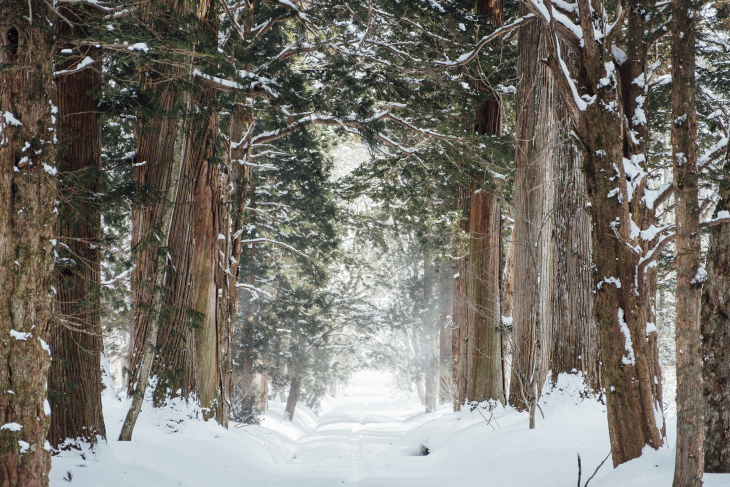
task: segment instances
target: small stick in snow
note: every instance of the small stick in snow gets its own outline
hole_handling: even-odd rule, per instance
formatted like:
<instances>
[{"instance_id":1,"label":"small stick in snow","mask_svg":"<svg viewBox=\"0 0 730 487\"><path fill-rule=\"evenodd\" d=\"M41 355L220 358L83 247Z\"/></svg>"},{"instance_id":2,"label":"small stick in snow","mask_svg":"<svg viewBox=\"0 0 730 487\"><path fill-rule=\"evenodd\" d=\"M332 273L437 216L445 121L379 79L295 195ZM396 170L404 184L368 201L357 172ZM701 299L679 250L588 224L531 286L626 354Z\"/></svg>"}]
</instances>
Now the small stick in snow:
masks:
<instances>
[{"instance_id":1,"label":"small stick in snow","mask_svg":"<svg viewBox=\"0 0 730 487\"><path fill-rule=\"evenodd\" d=\"M610 450L608 454L604 459L598 466L593 473L585 483L583 487L587 487L589 482L593 479L599 470L604 464L611 455ZM581 479L581 459L579 454L577 455L578 463L578 482L576 486L581 487L580 483Z\"/></svg>"}]
</instances>

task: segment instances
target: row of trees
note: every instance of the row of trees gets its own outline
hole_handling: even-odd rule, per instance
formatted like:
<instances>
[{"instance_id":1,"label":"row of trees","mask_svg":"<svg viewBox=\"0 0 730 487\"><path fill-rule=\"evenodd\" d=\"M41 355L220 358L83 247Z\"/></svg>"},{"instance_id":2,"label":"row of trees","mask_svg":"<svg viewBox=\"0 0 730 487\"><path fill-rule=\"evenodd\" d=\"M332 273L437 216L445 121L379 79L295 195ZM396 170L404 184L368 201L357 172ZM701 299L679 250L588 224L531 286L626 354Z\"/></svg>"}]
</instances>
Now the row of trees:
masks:
<instances>
[{"instance_id":1,"label":"row of trees","mask_svg":"<svg viewBox=\"0 0 730 487\"><path fill-rule=\"evenodd\" d=\"M727 379L727 185L726 70L727 4L701 5L689 0L567 3L530 0L518 6L490 0L330 2L167 0L126 5L73 2L11 2L0 6L2 53L0 107L2 310L2 479L9 485L46 485L51 449L71 446L68 439L94 442L106 436L101 407L102 322L129 320L128 393L133 400L119 440L130 440L148 388L157 407L176 397L198 403L206 420L252 420L269 388L286 395L290 419L302 397L312 405L360 361L388 362L415 381L429 411L440 399L455 405L495 399L529 411L534 428L537 401L548 373L581 371L590 387L605 394L614 466L639 456L646 445L657 448L665 441L656 296L660 278L676 276L678 411L677 485L697 485L704 471L730 471L723 386ZM373 156L348 177L334 183L327 153L333 137L364 140ZM709 238L704 267L700 236ZM365 197L367 212L353 209Z\"/></svg>"}]
</instances>

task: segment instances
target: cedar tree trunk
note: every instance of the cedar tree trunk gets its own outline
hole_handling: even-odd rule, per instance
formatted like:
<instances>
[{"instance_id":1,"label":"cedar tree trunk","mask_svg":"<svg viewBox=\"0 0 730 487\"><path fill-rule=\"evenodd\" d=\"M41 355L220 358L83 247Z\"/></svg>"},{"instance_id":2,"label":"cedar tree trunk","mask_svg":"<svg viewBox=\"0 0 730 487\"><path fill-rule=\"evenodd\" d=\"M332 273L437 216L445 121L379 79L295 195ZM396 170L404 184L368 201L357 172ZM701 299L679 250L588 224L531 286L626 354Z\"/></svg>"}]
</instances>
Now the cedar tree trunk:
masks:
<instances>
[{"instance_id":1,"label":"cedar tree trunk","mask_svg":"<svg viewBox=\"0 0 730 487\"><path fill-rule=\"evenodd\" d=\"M48 475L51 465L50 446L46 440L51 411L46 400L46 386L51 359L50 350L45 341L51 321L53 297L51 284L54 260L53 231L56 223L55 202L57 193L56 160L56 110L53 98L53 40L45 19L54 17L53 12L40 1L24 2L0 2L0 145L0 291L0 391L0 422L4 425L0 433L0 485L11 487L39 487L48 485Z\"/></svg>"},{"instance_id":2,"label":"cedar tree trunk","mask_svg":"<svg viewBox=\"0 0 730 487\"><path fill-rule=\"evenodd\" d=\"M99 189L99 172L101 168L101 120L97 107L101 76L93 65L85 69L57 77L55 81L59 110L58 114L60 150L59 166L62 176L59 198L60 204L57 237L64 245L57 247L57 251L67 264L57 266L56 314L49 337L53 358L49 376L49 397L52 413L48 439L54 448L58 448L67 439L82 439L91 443L106 436L101 399L102 386L101 355L103 348L99 301L101 214L94 198ZM86 46L77 50L76 55L64 57L57 70L70 70L88 56L93 56L94 47ZM74 37L66 22L57 19L59 35L66 38ZM77 20L72 9L66 8L63 14ZM63 44L67 49L74 45Z\"/></svg>"},{"instance_id":3,"label":"cedar tree trunk","mask_svg":"<svg viewBox=\"0 0 730 487\"><path fill-rule=\"evenodd\" d=\"M704 455L703 449L704 425L702 358L700 327L700 311L702 284L705 278L700 274L701 260L696 143L697 137L697 126L695 102L696 85L695 74L695 2L688 0L673 0L672 48L672 123L671 138L674 167L676 234L676 257L675 261L677 277L676 300L676 356L677 378L677 438L676 457L673 487L700 487L702 483Z\"/></svg>"}]
</instances>

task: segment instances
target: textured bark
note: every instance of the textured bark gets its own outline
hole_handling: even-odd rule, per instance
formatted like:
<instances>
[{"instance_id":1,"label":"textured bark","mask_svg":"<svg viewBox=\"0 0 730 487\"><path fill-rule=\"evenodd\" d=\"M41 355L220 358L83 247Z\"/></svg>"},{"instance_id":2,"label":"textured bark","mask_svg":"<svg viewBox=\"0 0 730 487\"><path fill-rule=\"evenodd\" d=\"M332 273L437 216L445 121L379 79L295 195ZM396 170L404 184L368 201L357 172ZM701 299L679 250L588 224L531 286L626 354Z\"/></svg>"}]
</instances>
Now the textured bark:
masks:
<instances>
[{"instance_id":1,"label":"textured bark","mask_svg":"<svg viewBox=\"0 0 730 487\"><path fill-rule=\"evenodd\" d=\"M706 402L705 421L704 460L704 471L710 473L730 473L730 396L727 392L730 379L730 223L712 227L707 255L707 278L703 289L701 319L704 361L703 377L704 397ZM727 177L730 170L730 156L725 160L725 178L721 181L720 200L716 209L716 214L722 211L730 211L730 178Z\"/></svg>"},{"instance_id":2,"label":"textured bark","mask_svg":"<svg viewBox=\"0 0 730 487\"><path fill-rule=\"evenodd\" d=\"M632 81L646 77L646 64L649 48L643 34L645 27L643 18L640 14L642 7L640 2L633 1L629 6L627 39L623 46L626 50L627 59L619 68L621 82L620 87L620 98L624 107L624 113L632 115L625 118L633 137L624 137L623 146L624 159L641 168L643 172L648 172L647 158L648 142L651 136L648 124L643 116L651 94L645 83L636 83ZM650 380L644 387L649 388L655 400L655 410L661 411L662 396L661 383L661 370L659 364L658 333L655 325L656 321L657 266L648 266L637 276L638 292L638 300L635 313L639 325L643 324L644 332L648 345L646 351L648 355L645 362L646 371L642 372ZM640 197L647 189L648 178L639 176L632 179L624 173L626 180L636 187L633 198L628 198L629 216L640 230L647 230L656 224L656 205L647 206L645 199ZM649 241L637 237L632 231L631 244L640 249L643 256L648 254L658 244L659 236ZM660 435L664 437L664 427L660 426Z\"/></svg>"},{"instance_id":3,"label":"textured bark","mask_svg":"<svg viewBox=\"0 0 730 487\"><path fill-rule=\"evenodd\" d=\"M131 404L120 432L119 441L131 441L133 431L143 403L156 355L164 296L164 288L168 273L168 268L165 257L158 257L154 263L157 270L154 282L149 311L145 316L147 321L145 338L135 349L139 358L139 364L134 382L130 383L132 400ZM171 233L174 217L175 202L180 191L183 169L184 155L183 150L185 143L178 143L174 150L169 186L164 194L164 209L161 219L161 231L163 235L159 243L164 247L169 247L171 240ZM179 120L176 137L184 141L185 124ZM185 104L189 104L189 95L183 95L185 99Z\"/></svg>"},{"instance_id":4,"label":"textured bark","mask_svg":"<svg viewBox=\"0 0 730 487\"><path fill-rule=\"evenodd\" d=\"M645 445L657 448L662 445L664 426L661 405L660 375L654 346L648 333L646 306L649 302L644 269L651 259L643 260L635 223L632 219L645 203L636 189L646 171L646 156L634 152L635 157L628 159L625 145L631 146L631 134L626 129L626 119L633 119L630 123L636 125L639 117L626 112L631 107L622 96L634 79L625 76L615 67L623 63L623 56L613 62L605 62L613 55L605 50L611 44L594 42L594 24L591 18L591 4L586 0L578 0L578 9L581 28L585 41L582 45L574 43L562 47L557 43L549 44L550 53L546 61L553 73L557 87L566 102L573 124L573 131L584 149L584 171L592 221L592 251L596 289L594 304L594 315L600 338L601 358L607 392L607 409L612 455L614 466L640 456ZM630 15L624 39L642 39L645 28L639 15ZM570 73L575 82L568 82L561 66L561 52L568 48L575 54L575 72ZM557 26L539 20L553 37ZM642 64L646 58L632 53L627 56ZM631 3L629 13L640 12L640 5ZM639 53L647 50L645 45L635 43ZM573 89L579 89L580 100L574 96ZM604 6L600 3L592 6L600 10ZM532 4L525 4L525 8L533 8Z\"/></svg>"},{"instance_id":5,"label":"textured bark","mask_svg":"<svg viewBox=\"0 0 730 487\"><path fill-rule=\"evenodd\" d=\"M581 169L583 162L582 155L573 144L563 142L558 145L553 163L554 169L553 173L552 246L552 257L547 264L553 266L553 279L544 279L552 291L546 296L547 305L553 310L551 318L544 326L551 328L551 338L545 342L549 348L549 365L554 381L560 373L581 372L592 390L599 391L601 386L600 345L593 315L593 278L591 270L591 222L586 207L585 183ZM563 117L559 117L560 129L557 134L566 138L569 124Z\"/></svg>"},{"instance_id":6,"label":"textured bark","mask_svg":"<svg viewBox=\"0 0 730 487\"><path fill-rule=\"evenodd\" d=\"M439 401L442 403L453 402L453 380L450 373L452 366L452 328L453 324L452 320L453 306L453 267L450 265L442 265L439 270L439 290L440 308L439 323L440 327L439 332L439 362L440 370Z\"/></svg>"},{"instance_id":7,"label":"textured bark","mask_svg":"<svg viewBox=\"0 0 730 487\"><path fill-rule=\"evenodd\" d=\"M691 0L673 0L672 46L672 124L671 137L674 166L676 234L675 242L676 254L675 262L677 278L676 299L676 356L677 378L677 443L673 487L698 487L702 485L704 454L703 450L704 424L702 357L700 330L700 312L702 284L705 278L699 276L698 271L701 265L701 254L696 143L697 139L695 57L696 28L694 19L695 3Z\"/></svg>"},{"instance_id":8,"label":"textured bark","mask_svg":"<svg viewBox=\"0 0 730 487\"><path fill-rule=\"evenodd\" d=\"M459 224L459 232L457 236L457 252L462 256L455 264L456 273L453 277L453 304L452 347L453 378L455 393L453 400L454 411L458 411L466 400L467 342L466 344L469 310L467 296L467 279L468 257L467 250L463 248L465 241L468 237L469 225L468 219L464 218ZM457 204L464 214L468 215L468 188L461 185L458 189Z\"/></svg>"},{"instance_id":9,"label":"textured bark","mask_svg":"<svg viewBox=\"0 0 730 487\"><path fill-rule=\"evenodd\" d=\"M425 409L427 413L435 411L438 404L439 390L439 363L437 353L438 342L436 338L440 329L435 308L437 297L434 292L434 286L435 274L431 254L427 246L423 252L424 264L423 269L424 291L423 299L424 305L423 323L424 327L422 333L424 342L423 351L423 356L425 368Z\"/></svg>"},{"instance_id":10,"label":"textured bark","mask_svg":"<svg viewBox=\"0 0 730 487\"><path fill-rule=\"evenodd\" d=\"M502 374L500 293L501 233L501 206L497 197L484 191L476 192L477 184L473 183L469 223L470 233L469 260L467 287L469 310L467 336L467 400L480 402L489 399L504 401L504 386Z\"/></svg>"},{"instance_id":11,"label":"textured bark","mask_svg":"<svg viewBox=\"0 0 730 487\"><path fill-rule=\"evenodd\" d=\"M164 282L165 290L162 320L156 343L158 350L152 372L159 378L155 392L155 404L163 404L170 395L196 396L204 410L206 419L215 417L220 424L227 425L233 384L231 340L234 325L230 315L236 309L235 282L231 283L227 271L234 244L230 242L228 174L219 166L213 163L215 152L215 135L218 131L218 115L208 108L215 105L216 92L208 87L191 97L188 107L195 107L198 114L193 120L172 120L169 113L180 95L172 86L154 87L159 93L163 115L146 124L138 147L138 159L155 161L140 168L137 178L165 190L169 176L170 159L164 147L183 152L182 176L175 200L169 238L169 260L172 271ZM157 254L157 244L153 239L148 249L139 253L135 294L138 307L135 318L130 361L133 383L139 368L139 350L147 335L150 285L158 271L152 259ZM142 244L156 224L164 202L135 214L134 244ZM197 8L198 18L205 19L208 5L204 1ZM175 123L185 136L175 135L171 128ZM187 4L176 8L190 8Z\"/></svg>"},{"instance_id":12,"label":"textured bark","mask_svg":"<svg viewBox=\"0 0 730 487\"><path fill-rule=\"evenodd\" d=\"M499 200L493 193L483 188L484 177L475 173L476 179L471 183L469 203L469 235L466 292L468 306L466 334L460 337L466 342L466 400L479 402L489 399L504 401L504 383L502 374L500 284L501 256L501 208ZM476 109L474 129L475 133L491 136L501 135L502 117L501 100L498 95L492 94ZM503 3L497 0L477 0L477 13L493 26L501 26L503 22ZM486 87L480 83L478 88L486 91Z\"/></svg>"},{"instance_id":13,"label":"textured bark","mask_svg":"<svg viewBox=\"0 0 730 487\"><path fill-rule=\"evenodd\" d=\"M530 386L536 350L536 322L540 312L535 303L538 274L541 270L541 253L548 235L545 219L545 185L548 181L544 174L551 166L556 141L554 136L555 124L553 77L550 69L541 62L548 54L545 37L549 35L541 25L533 23L520 28L519 41L517 109L517 145L515 163L515 220L512 236L512 243L514 255L514 290L512 312L513 335L509 402L520 410L529 408ZM539 370L536 380L540 387L544 379L544 370Z\"/></svg>"},{"instance_id":14,"label":"textured bark","mask_svg":"<svg viewBox=\"0 0 730 487\"><path fill-rule=\"evenodd\" d=\"M55 81L58 107L59 142L60 146L59 169L62 175L57 238L65 245L57 247L57 253L69 263L57 268L56 315L48 338L53 356L49 377L49 398L52 413L48 440L55 449L67 439L82 439L93 444L99 437L106 438L101 402L102 380L101 372L102 334L99 310L101 213L94 200L99 188L97 171L101 170L101 121L97 106L101 77L98 71L88 68L78 72L58 77ZM87 56L93 56L94 47L80 47L79 55L65 58L58 66L58 70L71 69ZM73 37L67 24L61 21L57 24L61 38ZM70 9L64 9L66 17L75 17Z\"/></svg>"},{"instance_id":15,"label":"textured bark","mask_svg":"<svg viewBox=\"0 0 730 487\"><path fill-rule=\"evenodd\" d=\"M31 1L32 13L27 2L0 2L0 110L3 114L0 124L0 284L0 391L0 423L18 425L0 430L0 485L11 487L39 487L48 485L48 474L51 466L50 447L46 441L51 412L46 401L46 384L51 358L45 341L51 321L53 296L51 286L53 271L53 232L56 222L54 204L57 195L55 125L53 90L53 40L45 20L54 16L44 2Z\"/></svg>"},{"instance_id":16,"label":"textured bark","mask_svg":"<svg viewBox=\"0 0 730 487\"><path fill-rule=\"evenodd\" d=\"M135 251L136 266L132 278L132 288L133 300L136 306L130 342L128 393L132 394L135 388L144 354L144 344L148 331L149 315L156 277L159 272L157 261L160 233L159 227L165 207L175 203L162 199L132 213L132 246ZM178 133L185 134L184 127L180 127L183 121L172 118L170 114L180 93L168 86L150 86L148 90L154 90L154 96L159 97L159 108L162 113L159 117L141 123L137 147L137 160L144 165L137 167L137 183L149 185L162 195L167 194L171 179L174 155L181 152Z\"/></svg>"},{"instance_id":17,"label":"textured bark","mask_svg":"<svg viewBox=\"0 0 730 487\"><path fill-rule=\"evenodd\" d=\"M290 380L290 388L286 403L285 411L290 421L293 421L294 414L299 397L301 388L301 384L304 367L304 348L306 345L306 340L303 336L299 336L298 345L297 349L293 355L292 372Z\"/></svg>"}]
</instances>

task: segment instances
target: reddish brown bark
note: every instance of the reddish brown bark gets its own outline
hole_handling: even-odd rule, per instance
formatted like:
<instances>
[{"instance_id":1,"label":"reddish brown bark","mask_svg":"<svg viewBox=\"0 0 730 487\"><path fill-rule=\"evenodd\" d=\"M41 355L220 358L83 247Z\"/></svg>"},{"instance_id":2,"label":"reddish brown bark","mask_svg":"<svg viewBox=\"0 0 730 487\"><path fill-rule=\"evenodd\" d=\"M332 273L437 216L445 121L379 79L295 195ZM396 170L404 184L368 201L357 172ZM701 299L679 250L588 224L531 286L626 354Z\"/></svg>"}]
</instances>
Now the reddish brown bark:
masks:
<instances>
[{"instance_id":1,"label":"reddish brown bark","mask_svg":"<svg viewBox=\"0 0 730 487\"><path fill-rule=\"evenodd\" d=\"M707 254L707 278L703 288L701 319L704 361L703 376L704 398L706 403L705 420L704 459L704 471L710 473L730 473L730 396L726 393L730 377L730 223L711 227L709 248ZM725 177L721 182L720 194L721 199L716 208L716 214L722 211L730 211L730 179L728 175L730 168L730 152L725 162Z\"/></svg>"},{"instance_id":2,"label":"reddish brown bark","mask_svg":"<svg viewBox=\"0 0 730 487\"><path fill-rule=\"evenodd\" d=\"M423 328L421 332L423 343L423 356L425 368L425 409L427 413L435 411L438 404L439 390L439 372L438 345L437 338L439 330L439 325L435 307L438 298L435 292L435 274L430 249L426 238L423 254L424 263L423 270L423 280L424 284L423 293Z\"/></svg>"},{"instance_id":3,"label":"reddish brown bark","mask_svg":"<svg viewBox=\"0 0 730 487\"><path fill-rule=\"evenodd\" d=\"M459 263L459 271L466 271L465 281L454 288L454 300L465 298L467 309L454 313L455 325L460 327L458 335L459 345L455 348L458 368L456 385L459 404L463 403L464 399L471 401L483 401L489 399L504 401L504 384L502 372L500 288L501 252L501 208L499 200L492 192L483 188L484 179L482 173L474 173L476 177L469 190L468 251L468 260ZM501 135L502 114L500 97L494 93L476 108L474 132L488 136ZM503 24L503 5L501 1L477 0L477 13L492 25L499 26ZM478 88L486 91L486 86L480 81ZM466 204L466 197L461 200Z\"/></svg>"},{"instance_id":4,"label":"reddish brown bark","mask_svg":"<svg viewBox=\"0 0 730 487\"><path fill-rule=\"evenodd\" d=\"M439 271L439 296L441 308L439 318L439 360L440 370L439 401L442 403L453 402L453 380L451 376L452 364L452 329L453 324L452 320L453 306L453 267L450 265L442 265Z\"/></svg>"},{"instance_id":5,"label":"reddish brown bark","mask_svg":"<svg viewBox=\"0 0 730 487\"><path fill-rule=\"evenodd\" d=\"M541 270L541 252L549 235L545 220L545 173L550 167L555 148L555 139L551 132L555 129L554 93L552 72L539 60L547 57L546 32L541 25L534 23L521 28L519 34L518 76L517 145L515 160L515 221L512 234L512 250L514 257L514 289L512 311L513 328L509 403L520 409L528 409L531 395L530 387L537 343L536 326L540 311L535 300L538 274ZM544 380L544 368L540 368L536 380L540 388ZM543 364L548 365L549 361L543 360ZM549 350L547 343L543 350Z\"/></svg>"},{"instance_id":6,"label":"reddish brown bark","mask_svg":"<svg viewBox=\"0 0 730 487\"><path fill-rule=\"evenodd\" d=\"M64 245L56 248L65 263L57 268L56 314L49 338L53 359L49 375L49 397L52 413L48 439L53 447L58 447L67 439L81 439L93 443L100 437L106 436L101 403L102 379L101 372L102 334L99 305L101 213L95 201L99 186L97 173L101 168L101 120L96 104L102 76L92 67L80 71L57 77L55 81L59 109L58 117L60 153L59 166L62 176L57 237ZM81 47L77 55L64 58L58 65L58 70L71 69L87 56L93 56L94 47ZM68 38L73 35L66 23L61 20L58 24L60 36ZM74 18L73 11L65 8L64 15Z\"/></svg>"},{"instance_id":7,"label":"reddish brown bark","mask_svg":"<svg viewBox=\"0 0 730 487\"><path fill-rule=\"evenodd\" d=\"M549 291L544 304L552 309L546 324L550 332L550 338L545 341L549 348L547 369L551 370L553 381L561 373L581 372L589 386L595 391L599 391L601 386L600 345L593 315L593 278L591 270L591 221L586 209L584 176L580 170L583 160L582 155L572 143L558 145L553 163L554 169L553 179L552 254L546 265L552 266L552 279L545 279ZM560 135L567 136L567 130L559 130ZM569 124L560 120L559 124L562 128Z\"/></svg>"},{"instance_id":8,"label":"reddish brown bark","mask_svg":"<svg viewBox=\"0 0 730 487\"><path fill-rule=\"evenodd\" d=\"M674 165L676 235L675 241L676 255L675 261L677 277L676 300L676 356L677 378L677 443L673 487L701 487L704 468L704 424L702 356L700 329L701 290L704 279L698 272L701 262L699 186L698 182L696 144L697 138L695 58L696 40L695 12L696 4L690 0L673 0L672 46L672 119L671 140Z\"/></svg>"},{"instance_id":9,"label":"reddish brown bark","mask_svg":"<svg viewBox=\"0 0 730 487\"><path fill-rule=\"evenodd\" d=\"M51 286L54 259L52 238L56 220L54 209L57 194L56 161L57 151L52 78L53 74L53 39L45 20L55 15L44 3L33 1L31 13L26 2L0 2L0 111L3 115L0 121L0 333L0 421L4 426L0 433L0 484L9 487L39 487L48 485L48 474L51 466L50 447L46 441L50 418L45 389L51 358L45 341L51 321L53 296Z\"/></svg>"},{"instance_id":10,"label":"reddish brown bark","mask_svg":"<svg viewBox=\"0 0 730 487\"><path fill-rule=\"evenodd\" d=\"M489 399L504 401L504 386L502 374L500 292L501 234L501 207L498 197L483 190L476 192L477 184L473 183L472 190L469 227L470 233L469 261L467 287L469 310L467 336L467 392L466 396L469 401L483 401Z\"/></svg>"},{"instance_id":11,"label":"reddish brown bark","mask_svg":"<svg viewBox=\"0 0 730 487\"><path fill-rule=\"evenodd\" d=\"M215 105L216 91L205 87L201 92L193 96L189 103L199 114L192 120L172 120L169 114L146 123L139 142L138 159L153 161L140 167L139 180L155 185L164 193L168 183L173 151L183 151L182 176L176 196L169 238L168 258L171 271L165 284L164 312L161 318L153 374L159 378L155 393L156 404L163 404L170 395L196 395L208 418L214 417L223 425L227 425L233 384L231 342L233 323L231 312L235 312L235 277L232 283L228 272L233 245L229 225L229 196L228 174L214 162L218 115L207 107ZM147 334L149 305L157 270L155 266L156 242L149 235L165 206L161 203L136 213L133 243L139 244L151 239L151 245L139 254L135 295L138 306L135 318L130 365L133 380L139 368L140 350ZM162 108L171 113L178 94L172 86L157 87ZM198 9L198 15L204 20L208 8L206 4ZM177 139L181 123L185 137Z\"/></svg>"},{"instance_id":12,"label":"reddish brown bark","mask_svg":"<svg viewBox=\"0 0 730 487\"><path fill-rule=\"evenodd\" d=\"M466 344L469 311L467 293L467 280L468 254L465 248L465 242L468 238L469 222L467 218L463 218L459 223L459 231L456 237L456 243L457 251L461 256L454 266L456 272L453 276L453 299L452 350L453 378L455 394L453 400L454 411L458 411L466 400L467 386L466 376L467 358ZM461 185L458 189L457 205L464 213L468 214L468 189Z\"/></svg>"}]
</instances>

